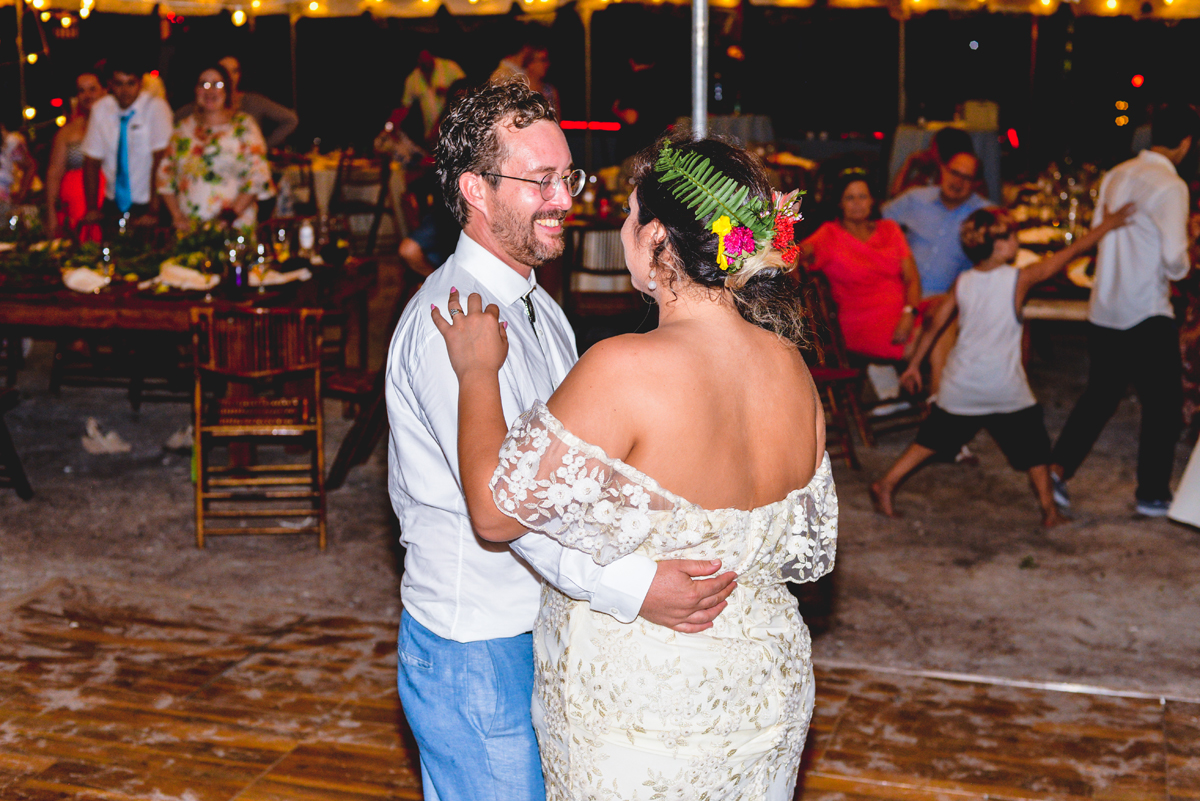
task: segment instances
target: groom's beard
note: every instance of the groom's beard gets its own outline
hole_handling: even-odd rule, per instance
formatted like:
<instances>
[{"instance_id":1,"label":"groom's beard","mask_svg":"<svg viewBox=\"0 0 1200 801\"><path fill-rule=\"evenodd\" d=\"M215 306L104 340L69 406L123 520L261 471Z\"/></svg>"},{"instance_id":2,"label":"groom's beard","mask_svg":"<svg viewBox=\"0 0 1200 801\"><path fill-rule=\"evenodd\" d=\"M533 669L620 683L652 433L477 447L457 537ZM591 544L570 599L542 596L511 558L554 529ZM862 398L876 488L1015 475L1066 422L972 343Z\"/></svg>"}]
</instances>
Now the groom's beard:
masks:
<instances>
[{"instance_id":1,"label":"groom's beard","mask_svg":"<svg viewBox=\"0 0 1200 801\"><path fill-rule=\"evenodd\" d=\"M564 249L564 239L561 227L551 243L547 243L539 238L536 220L545 219L563 220L567 213L563 210L550 210L537 213L528 218L523 218L520 213L507 204L498 204L492 228L492 233L508 255L519 263L534 268L540 267L560 257Z\"/></svg>"}]
</instances>

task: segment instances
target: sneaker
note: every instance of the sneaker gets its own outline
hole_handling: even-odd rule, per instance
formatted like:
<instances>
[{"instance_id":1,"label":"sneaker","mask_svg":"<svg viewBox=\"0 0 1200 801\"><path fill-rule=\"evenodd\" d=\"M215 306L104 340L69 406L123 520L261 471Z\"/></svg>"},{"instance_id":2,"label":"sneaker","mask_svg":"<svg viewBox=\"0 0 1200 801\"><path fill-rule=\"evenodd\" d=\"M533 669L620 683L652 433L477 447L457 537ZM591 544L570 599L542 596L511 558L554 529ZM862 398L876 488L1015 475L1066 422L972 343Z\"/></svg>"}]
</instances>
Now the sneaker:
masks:
<instances>
[{"instance_id":1,"label":"sneaker","mask_svg":"<svg viewBox=\"0 0 1200 801\"><path fill-rule=\"evenodd\" d=\"M1065 480L1061 478L1051 471L1050 476L1052 487L1053 500L1060 509L1069 509L1071 505L1070 497Z\"/></svg>"},{"instance_id":2,"label":"sneaker","mask_svg":"<svg viewBox=\"0 0 1200 801\"><path fill-rule=\"evenodd\" d=\"M1138 514L1147 517L1165 517L1168 513L1170 505L1170 501L1166 500L1153 500L1149 501L1137 500L1135 509Z\"/></svg>"}]
</instances>

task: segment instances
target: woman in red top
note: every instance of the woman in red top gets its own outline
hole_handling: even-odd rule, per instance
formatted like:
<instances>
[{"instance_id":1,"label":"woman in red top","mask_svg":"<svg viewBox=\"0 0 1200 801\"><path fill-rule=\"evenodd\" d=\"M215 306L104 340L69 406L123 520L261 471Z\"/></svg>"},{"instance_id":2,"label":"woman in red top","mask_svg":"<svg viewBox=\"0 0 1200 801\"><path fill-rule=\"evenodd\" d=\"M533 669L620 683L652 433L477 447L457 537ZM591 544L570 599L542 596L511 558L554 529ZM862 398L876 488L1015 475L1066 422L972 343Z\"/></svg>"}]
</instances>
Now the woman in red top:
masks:
<instances>
[{"instance_id":1,"label":"woman in red top","mask_svg":"<svg viewBox=\"0 0 1200 801\"><path fill-rule=\"evenodd\" d=\"M801 261L810 269L819 270L827 276L836 303L847 350L879 361L907 359L915 342L913 334L921 297L919 274L903 233L895 222L877 218L875 202L865 170L852 169L841 172L829 195L835 200L836 219L826 223L801 244Z\"/></svg>"}]
</instances>

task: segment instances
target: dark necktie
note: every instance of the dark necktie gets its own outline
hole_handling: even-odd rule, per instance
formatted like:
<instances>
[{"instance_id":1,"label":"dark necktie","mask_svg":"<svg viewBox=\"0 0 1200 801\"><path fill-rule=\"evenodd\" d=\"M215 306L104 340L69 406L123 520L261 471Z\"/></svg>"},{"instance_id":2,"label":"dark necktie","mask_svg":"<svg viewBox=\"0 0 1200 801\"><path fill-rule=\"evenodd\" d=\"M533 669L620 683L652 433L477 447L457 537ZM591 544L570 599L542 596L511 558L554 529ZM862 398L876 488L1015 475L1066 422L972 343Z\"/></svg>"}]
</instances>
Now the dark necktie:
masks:
<instances>
[{"instance_id":1,"label":"dark necktie","mask_svg":"<svg viewBox=\"0 0 1200 801\"><path fill-rule=\"evenodd\" d=\"M527 316L537 337L536 316L531 296L533 291L521 297L521 300L524 305Z\"/></svg>"}]
</instances>

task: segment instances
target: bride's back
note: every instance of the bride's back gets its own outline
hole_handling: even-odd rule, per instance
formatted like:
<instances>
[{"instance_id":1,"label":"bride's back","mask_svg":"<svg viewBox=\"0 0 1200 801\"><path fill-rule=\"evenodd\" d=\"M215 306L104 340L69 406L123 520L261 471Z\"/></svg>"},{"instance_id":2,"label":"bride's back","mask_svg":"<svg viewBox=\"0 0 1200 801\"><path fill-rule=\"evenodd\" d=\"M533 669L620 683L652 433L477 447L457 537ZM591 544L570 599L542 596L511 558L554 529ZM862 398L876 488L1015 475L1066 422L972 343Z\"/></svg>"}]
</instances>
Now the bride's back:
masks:
<instances>
[{"instance_id":1,"label":"bride's back","mask_svg":"<svg viewBox=\"0 0 1200 801\"><path fill-rule=\"evenodd\" d=\"M587 354L550 405L578 435L655 479L665 489L706 509L736 508L752 509L775 502L810 482L823 450L823 425L819 425L819 400L798 349L732 314L714 308L712 314L667 325L647 335L620 337L600 344Z\"/></svg>"}]
</instances>

